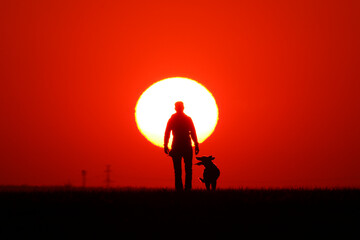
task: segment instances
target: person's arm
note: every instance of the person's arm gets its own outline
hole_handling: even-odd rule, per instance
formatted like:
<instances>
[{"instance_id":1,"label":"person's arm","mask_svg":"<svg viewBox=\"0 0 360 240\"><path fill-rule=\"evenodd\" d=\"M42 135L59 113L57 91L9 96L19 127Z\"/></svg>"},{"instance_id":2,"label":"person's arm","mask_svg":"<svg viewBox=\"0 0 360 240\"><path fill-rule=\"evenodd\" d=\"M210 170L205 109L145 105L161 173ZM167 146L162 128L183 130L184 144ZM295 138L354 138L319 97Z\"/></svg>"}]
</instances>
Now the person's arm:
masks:
<instances>
[{"instance_id":1,"label":"person's arm","mask_svg":"<svg viewBox=\"0 0 360 240\"><path fill-rule=\"evenodd\" d=\"M192 119L190 119L191 124L190 125L190 134L193 141L195 145L195 154L197 155L199 152L199 145L196 132Z\"/></svg>"},{"instance_id":2,"label":"person's arm","mask_svg":"<svg viewBox=\"0 0 360 240\"><path fill-rule=\"evenodd\" d=\"M169 140L171 131L171 117L168 122L165 130L164 139L164 151L167 155L169 152L168 144Z\"/></svg>"}]
</instances>

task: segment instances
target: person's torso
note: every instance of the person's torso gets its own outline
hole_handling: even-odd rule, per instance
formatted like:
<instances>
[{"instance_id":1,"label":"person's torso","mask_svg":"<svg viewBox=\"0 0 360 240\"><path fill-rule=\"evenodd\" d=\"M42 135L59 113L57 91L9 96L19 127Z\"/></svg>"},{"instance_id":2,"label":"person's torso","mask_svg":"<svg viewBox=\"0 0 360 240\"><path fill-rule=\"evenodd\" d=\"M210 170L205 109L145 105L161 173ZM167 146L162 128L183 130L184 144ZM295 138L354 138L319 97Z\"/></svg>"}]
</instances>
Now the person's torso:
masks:
<instances>
[{"instance_id":1,"label":"person's torso","mask_svg":"<svg viewBox=\"0 0 360 240\"><path fill-rule=\"evenodd\" d=\"M172 128L173 142L173 146L186 146L190 145L191 147L190 130L191 132L192 123L191 118L184 114L174 114L172 117Z\"/></svg>"}]
</instances>

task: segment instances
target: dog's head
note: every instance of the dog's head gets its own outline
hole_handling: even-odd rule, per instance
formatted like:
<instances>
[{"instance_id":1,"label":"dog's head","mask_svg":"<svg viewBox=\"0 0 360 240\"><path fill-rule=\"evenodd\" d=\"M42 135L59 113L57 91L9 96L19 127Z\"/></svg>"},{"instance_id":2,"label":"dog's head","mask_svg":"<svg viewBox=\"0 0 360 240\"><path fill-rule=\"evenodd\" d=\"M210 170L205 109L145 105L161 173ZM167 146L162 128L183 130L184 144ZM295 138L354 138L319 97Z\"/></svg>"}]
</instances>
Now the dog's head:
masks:
<instances>
[{"instance_id":1,"label":"dog's head","mask_svg":"<svg viewBox=\"0 0 360 240\"><path fill-rule=\"evenodd\" d=\"M201 162L195 163L195 165L204 165L205 167L205 168L213 164L212 161L216 158L214 157L212 155L208 156L197 157L195 158Z\"/></svg>"}]
</instances>

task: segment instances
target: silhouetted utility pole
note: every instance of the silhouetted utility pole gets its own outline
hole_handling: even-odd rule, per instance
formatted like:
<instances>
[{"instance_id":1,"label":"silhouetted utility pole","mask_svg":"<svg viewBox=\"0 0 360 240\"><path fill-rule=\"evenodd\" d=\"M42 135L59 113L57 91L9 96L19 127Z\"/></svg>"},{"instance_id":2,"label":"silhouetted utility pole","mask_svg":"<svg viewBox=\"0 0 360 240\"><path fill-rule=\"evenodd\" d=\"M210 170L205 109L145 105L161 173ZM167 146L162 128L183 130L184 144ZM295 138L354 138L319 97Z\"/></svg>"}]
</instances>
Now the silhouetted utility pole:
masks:
<instances>
[{"instance_id":1,"label":"silhouetted utility pole","mask_svg":"<svg viewBox=\"0 0 360 240\"><path fill-rule=\"evenodd\" d=\"M85 188L86 186L86 172L87 174L86 170L83 170L81 171L82 175L82 187Z\"/></svg>"},{"instance_id":2,"label":"silhouetted utility pole","mask_svg":"<svg viewBox=\"0 0 360 240\"><path fill-rule=\"evenodd\" d=\"M110 174L111 170L110 169L110 165L107 165L106 168L105 173L106 171L106 178L105 183L106 181L106 187L109 188L110 186L110 182L111 182L110 178Z\"/></svg>"}]
</instances>

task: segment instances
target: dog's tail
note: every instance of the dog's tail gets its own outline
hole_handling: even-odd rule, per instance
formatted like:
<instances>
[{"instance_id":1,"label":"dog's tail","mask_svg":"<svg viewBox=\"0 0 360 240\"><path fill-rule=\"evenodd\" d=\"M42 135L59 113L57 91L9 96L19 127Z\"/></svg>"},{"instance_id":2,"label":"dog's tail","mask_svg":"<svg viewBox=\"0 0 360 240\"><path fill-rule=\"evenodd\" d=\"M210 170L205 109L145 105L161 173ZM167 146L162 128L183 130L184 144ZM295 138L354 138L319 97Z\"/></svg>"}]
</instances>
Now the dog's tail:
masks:
<instances>
[{"instance_id":1,"label":"dog's tail","mask_svg":"<svg viewBox=\"0 0 360 240\"><path fill-rule=\"evenodd\" d=\"M199 180L204 183L205 182L204 179L199 177Z\"/></svg>"}]
</instances>

